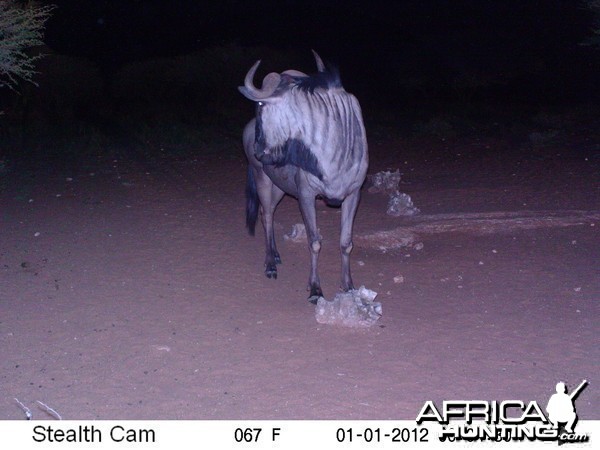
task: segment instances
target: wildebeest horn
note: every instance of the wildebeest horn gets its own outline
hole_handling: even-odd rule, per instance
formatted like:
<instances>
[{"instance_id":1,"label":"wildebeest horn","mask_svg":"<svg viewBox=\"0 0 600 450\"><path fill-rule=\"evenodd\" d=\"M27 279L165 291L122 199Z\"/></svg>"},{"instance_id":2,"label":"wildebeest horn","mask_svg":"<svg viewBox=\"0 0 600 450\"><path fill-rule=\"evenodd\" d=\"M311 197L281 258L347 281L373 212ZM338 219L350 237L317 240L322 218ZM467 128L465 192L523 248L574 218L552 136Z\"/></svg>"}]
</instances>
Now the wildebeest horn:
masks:
<instances>
[{"instance_id":1,"label":"wildebeest horn","mask_svg":"<svg viewBox=\"0 0 600 450\"><path fill-rule=\"evenodd\" d=\"M258 100L265 99L271 96L280 84L281 76L275 72L269 73L263 80L262 87L260 90L254 86L253 79L261 60L258 60L251 68L246 75L244 82L244 86L239 88L240 92L250 99L253 100Z\"/></svg>"},{"instance_id":2,"label":"wildebeest horn","mask_svg":"<svg viewBox=\"0 0 600 450\"><path fill-rule=\"evenodd\" d=\"M314 56L316 63L318 71L319 72L324 72L325 70L325 66L322 60L315 50L311 50Z\"/></svg>"}]
</instances>

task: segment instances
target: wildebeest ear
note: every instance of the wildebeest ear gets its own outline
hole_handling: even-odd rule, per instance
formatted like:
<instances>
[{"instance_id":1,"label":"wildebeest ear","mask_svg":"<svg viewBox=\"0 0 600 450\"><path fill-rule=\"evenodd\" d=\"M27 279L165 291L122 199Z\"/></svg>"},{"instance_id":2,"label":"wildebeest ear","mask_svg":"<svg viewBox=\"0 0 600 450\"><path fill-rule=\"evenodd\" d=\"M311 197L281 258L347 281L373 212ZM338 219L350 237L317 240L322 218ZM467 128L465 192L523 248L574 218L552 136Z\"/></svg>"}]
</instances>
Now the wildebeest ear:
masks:
<instances>
[{"instance_id":1,"label":"wildebeest ear","mask_svg":"<svg viewBox=\"0 0 600 450\"><path fill-rule=\"evenodd\" d=\"M283 86L289 86L294 85L301 79L306 77L306 75L301 76L299 75L295 75L283 73L281 75L281 81L280 88Z\"/></svg>"}]
</instances>

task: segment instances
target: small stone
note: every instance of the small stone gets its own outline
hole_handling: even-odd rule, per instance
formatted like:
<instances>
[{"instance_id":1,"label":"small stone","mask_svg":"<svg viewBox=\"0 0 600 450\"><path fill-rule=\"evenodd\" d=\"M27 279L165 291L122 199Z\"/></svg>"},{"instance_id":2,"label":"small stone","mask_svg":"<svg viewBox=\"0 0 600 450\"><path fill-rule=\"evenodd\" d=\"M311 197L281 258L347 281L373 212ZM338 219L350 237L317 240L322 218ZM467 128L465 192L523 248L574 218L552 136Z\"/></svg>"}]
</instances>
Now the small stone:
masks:
<instances>
[{"instance_id":1,"label":"small stone","mask_svg":"<svg viewBox=\"0 0 600 450\"><path fill-rule=\"evenodd\" d=\"M284 240L288 240L297 243L305 243L307 240L307 235L305 225L301 223L296 223L298 224L293 225L291 232L288 234L284 234Z\"/></svg>"},{"instance_id":2,"label":"small stone","mask_svg":"<svg viewBox=\"0 0 600 450\"><path fill-rule=\"evenodd\" d=\"M390 194L390 198L388 203L387 214L393 216L413 216L419 214L420 212L419 208L416 208L413 203L411 198L408 194L395 191L394 193Z\"/></svg>"},{"instance_id":3,"label":"small stone","mask_svg":"<svg viewBox=\"0 0 600 450\"><path fill-rule=\"evenodd\" d=\"M397 191L401 178L401 174L399 170L392 172L390 170L379 172L368 177L372 185L369 189L369 192L374 193L378 193L382 192L391 194Z\"/></svg>"},{"instance_id":4,"label":"small stone","mask_svg":"<svg viewBox=\"0 0 600 450\"><path fill-rule=\"evenodd\" d=\"M370 327L382 316L382 307L380 302L374 302L377 293L362 286L358 290L357 289L342 293L338 293L332 301L328 301L323 298L319 298L315 310L315 317L318 323L333 325L339 325L349 327Z\"/></svg>"}]
</instances>

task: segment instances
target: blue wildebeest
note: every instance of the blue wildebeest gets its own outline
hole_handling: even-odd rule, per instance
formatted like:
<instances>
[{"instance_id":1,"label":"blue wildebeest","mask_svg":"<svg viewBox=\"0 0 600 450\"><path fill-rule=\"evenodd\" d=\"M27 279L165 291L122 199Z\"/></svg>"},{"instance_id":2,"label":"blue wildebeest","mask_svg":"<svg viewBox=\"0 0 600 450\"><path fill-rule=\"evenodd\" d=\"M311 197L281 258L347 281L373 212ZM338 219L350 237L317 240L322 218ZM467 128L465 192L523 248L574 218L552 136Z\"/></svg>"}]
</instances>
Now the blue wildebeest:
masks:
<instances>
[{"instance_id":1,"label":"blue wildebeest","mask_svg":"<svg viewBox=\"0 0 600 450\"><path fill-rule=\"evenodd\" d=\"M346 291L354 288L351 276L349 255L352 249L352 228L360 196L360 189L365 179L368 166L368 148L360 105L355 97L343 89L337 69L324 66L320 57L313 51L319 72L310 76L295 70L267 74L260 89L254 86L253 80L260 61L256 62L246 75L244 83L239 89L244 96L256 103L256 117L246 125L243 134L243 143L249 163L246 191L247 202L246 221L250 234L254 234L259 208L266 239L265 275L270 278L277 278L277 264L281 263L274 236L273 217L275 208L286 193L298 199L306 230L311 258L311 266L309 279L310 301L315 303L322 294L317 267L321 241L317 227L315 201L318 196L331 206L341 206L341 288Z\"/></svg>"}]
</instances>

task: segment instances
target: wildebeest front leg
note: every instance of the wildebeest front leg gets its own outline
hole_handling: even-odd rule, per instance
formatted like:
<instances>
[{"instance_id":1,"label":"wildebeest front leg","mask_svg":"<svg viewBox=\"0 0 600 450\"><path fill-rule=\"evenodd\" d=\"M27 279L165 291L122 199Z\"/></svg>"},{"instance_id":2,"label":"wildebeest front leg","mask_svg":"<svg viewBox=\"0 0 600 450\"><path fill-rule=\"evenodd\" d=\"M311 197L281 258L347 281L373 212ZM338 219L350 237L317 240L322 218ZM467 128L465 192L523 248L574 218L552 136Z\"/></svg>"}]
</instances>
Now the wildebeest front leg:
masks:
<instances>
[{"instance_id":1,"label":"wildebeest front leg","mask_svg":"<svg viewBox=\"0 0 600 450\"><path fill-rule=\"evenodd\" d=\"M353 224L360 197L360 191L358 188L344 200L341 210L341 230L340 239L341 261L341 278L342 282L341 287L345 291L354 289L351 275L350 264L350 254L353 248L352 237Z\"/></svg>"},{"instance_id":2,"label":"wildebeest front leg","mask_svg":"<svg viewBox=\"0 0 600 450\"><path fill-rule=\"evenodd\" d=\"M284 195L284 192L274 185L267 176L263 173L257 183L258 193L261 205L261 219L265 234L265 275L269 278L277 279L277 269L276 265L281 263L281 259L276 247L273 224L274 220L274 212L276 207Z\"/></svg>"},{"instance_id":3,"label":"wildebeest front leg","mask_svg":"<svg viewBox=\"0 0 600 450\"><path fill-rule=\"evenodd\" d=\"M311 193L301 193L298 200L306 229L307 233L307 237L311 259L311 265L309 279L309 287L310 291L309 302L316 304L319 297L323 296L320 284L320 280L318 274L318 258L321 246L321 240L318 231L316 217L315 196Z\"/></svg>"}]
</instances>

